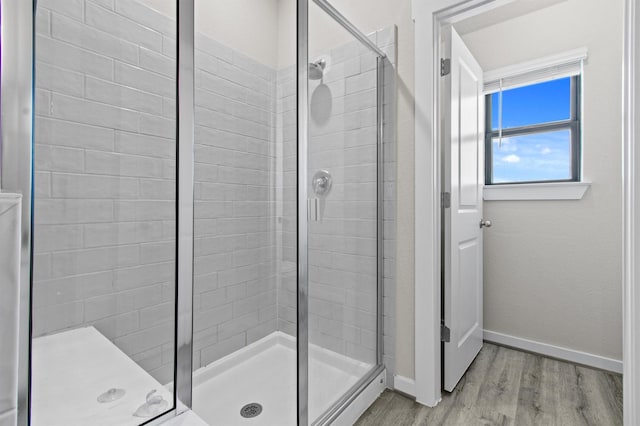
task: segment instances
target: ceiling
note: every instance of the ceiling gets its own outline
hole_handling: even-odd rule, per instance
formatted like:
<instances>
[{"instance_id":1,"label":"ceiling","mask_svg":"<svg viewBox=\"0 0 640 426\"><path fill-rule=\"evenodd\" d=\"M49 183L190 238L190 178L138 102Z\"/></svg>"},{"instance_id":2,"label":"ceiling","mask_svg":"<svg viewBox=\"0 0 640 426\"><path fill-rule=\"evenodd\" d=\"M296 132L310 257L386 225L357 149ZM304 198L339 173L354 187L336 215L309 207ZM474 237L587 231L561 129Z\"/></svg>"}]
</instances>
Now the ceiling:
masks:
<instances>
[{"instance_id":1,"label":"ceiling","mask_svg":"<svg viewBox=\"0 0 640 426\"><path fill-rule=\"evenodd\" d=\"M454 24L454 26L459 34L463 35L530 13L568 0L515 0L491 9L474 16L472 16Z\"/></svg>"}]
</instances>

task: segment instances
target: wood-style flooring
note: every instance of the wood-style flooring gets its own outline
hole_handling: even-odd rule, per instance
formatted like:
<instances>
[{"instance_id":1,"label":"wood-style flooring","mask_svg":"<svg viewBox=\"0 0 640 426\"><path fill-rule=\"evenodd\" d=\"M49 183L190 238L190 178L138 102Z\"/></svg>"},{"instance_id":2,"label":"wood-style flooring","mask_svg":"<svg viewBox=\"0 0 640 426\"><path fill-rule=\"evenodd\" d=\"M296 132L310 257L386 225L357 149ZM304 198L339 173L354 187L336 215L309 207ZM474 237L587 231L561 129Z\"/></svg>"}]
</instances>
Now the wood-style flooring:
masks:
<instances>
[{"instance_id":1,"label":"wood-style flooring","mask_svg":"<svg viewBox=\"0 0 640 426\"><path fill-rule=\"evenodd\" d=\"M357 420L356 426L452 425L471 426L481 425L538 426L569 426L578 425L601 426L623 425L622 406L622 376L486 343L478 356L452 393L445 392L439 405L434 408L425 407L402 395L388 390Z\"/></svg>"}]
</instances>

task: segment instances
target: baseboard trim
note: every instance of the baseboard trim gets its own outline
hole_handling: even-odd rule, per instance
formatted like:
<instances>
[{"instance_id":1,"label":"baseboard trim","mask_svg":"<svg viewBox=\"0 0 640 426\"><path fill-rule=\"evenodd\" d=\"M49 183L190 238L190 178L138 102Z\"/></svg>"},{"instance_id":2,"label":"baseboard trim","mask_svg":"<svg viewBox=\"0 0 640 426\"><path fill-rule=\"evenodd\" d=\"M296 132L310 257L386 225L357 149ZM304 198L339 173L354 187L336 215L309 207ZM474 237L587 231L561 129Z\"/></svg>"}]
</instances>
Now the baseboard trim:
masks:
<instances>
[{"instance_id":1,"label":"baseboard trim","mask_svg":"<svg viewBox=\"0 0 640 426\"><path fill-rule=\"evenodd\" d=\"M395 390L412 397L415 397L416 392L415 381L414 379L410 379L399 375L394 375L394 390Z\"/></svg>"},{"instance_id":2,"label":"baseboard trim","mask_svg":"<svg viewBox=\"0 0 640 426\"><path fill-rule=\"evenodd\" d=\"M623 370L623 362L619 360L604 357L580 351L553 345L526 339L487 330L484 330L484 340L489 342L524 350L546 356L612 372L622 374Z\"/></svg>"}]
</instances>

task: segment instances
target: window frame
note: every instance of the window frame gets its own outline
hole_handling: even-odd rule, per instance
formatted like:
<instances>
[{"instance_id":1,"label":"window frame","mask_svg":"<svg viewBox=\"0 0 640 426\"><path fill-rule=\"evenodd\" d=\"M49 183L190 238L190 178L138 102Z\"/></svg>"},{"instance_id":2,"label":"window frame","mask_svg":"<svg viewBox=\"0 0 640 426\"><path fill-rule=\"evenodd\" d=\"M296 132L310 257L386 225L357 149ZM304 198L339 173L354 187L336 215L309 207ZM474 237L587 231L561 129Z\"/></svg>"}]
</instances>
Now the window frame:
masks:
<instances>
[{"instance_id":1,"label":"window frame","mask_svg":"<svg viewBox=\"0 0 640 426\"><path fill-rule=\"evenodd\" d=\"M570 116L569 120L554 121L531 125L502 129L502 138L562 130L570 130L571 177L567 179L525 181L493 182L493 157L492 140L500 135L500 130L492 130L492 97L495 92L485 95L485 185L497 186L502 185L521 185L560 182L581 182L581 155L581 121L582 117L581 88L581 74L570 76ZM534 82L529 85L539 84L544 82Z\"/></svg>"}]
</instances>

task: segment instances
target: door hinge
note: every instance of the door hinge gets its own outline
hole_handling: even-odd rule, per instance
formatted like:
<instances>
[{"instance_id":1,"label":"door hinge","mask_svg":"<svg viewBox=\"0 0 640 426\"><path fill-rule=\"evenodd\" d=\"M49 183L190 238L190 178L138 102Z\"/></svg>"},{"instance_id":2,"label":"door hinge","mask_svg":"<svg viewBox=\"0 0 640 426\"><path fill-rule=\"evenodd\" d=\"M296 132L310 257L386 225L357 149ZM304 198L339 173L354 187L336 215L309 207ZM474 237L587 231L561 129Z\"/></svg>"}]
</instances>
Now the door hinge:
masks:
<instances>
[{"instance_id":1,"label":"door hinge","mask_svg":"<svg viewBox=\"0 0 640 426\"><path fill-rule=\"evenodd\" d=\"M441 195L441 203L443 208L450 208L451 206L451 196L450 192L442 192Z\"/></svg>"},{"instance_id":2,"label":"door hinge","mask_svg":"<svg viewBox=\"0 0 640 426\"><path fill-rule=\"evenodd\" d=\"M442 58L441 61L441 66L440 73L441 71L441 76L445 76L449 74L450 74L451 68L451 59L449 58Z\"/></svg>"},{"instance_id":3,"label":"door hinge","mask_svg":"<svg viewBox=\"0 0 640 426\"><path fill-rule=\"evenodd\" d=\"M443 323L441 323L441 333L440 331L441 337L441 341L447 343L451 342L450 341L450 329Z\"/></svg>"}]
</instances>

